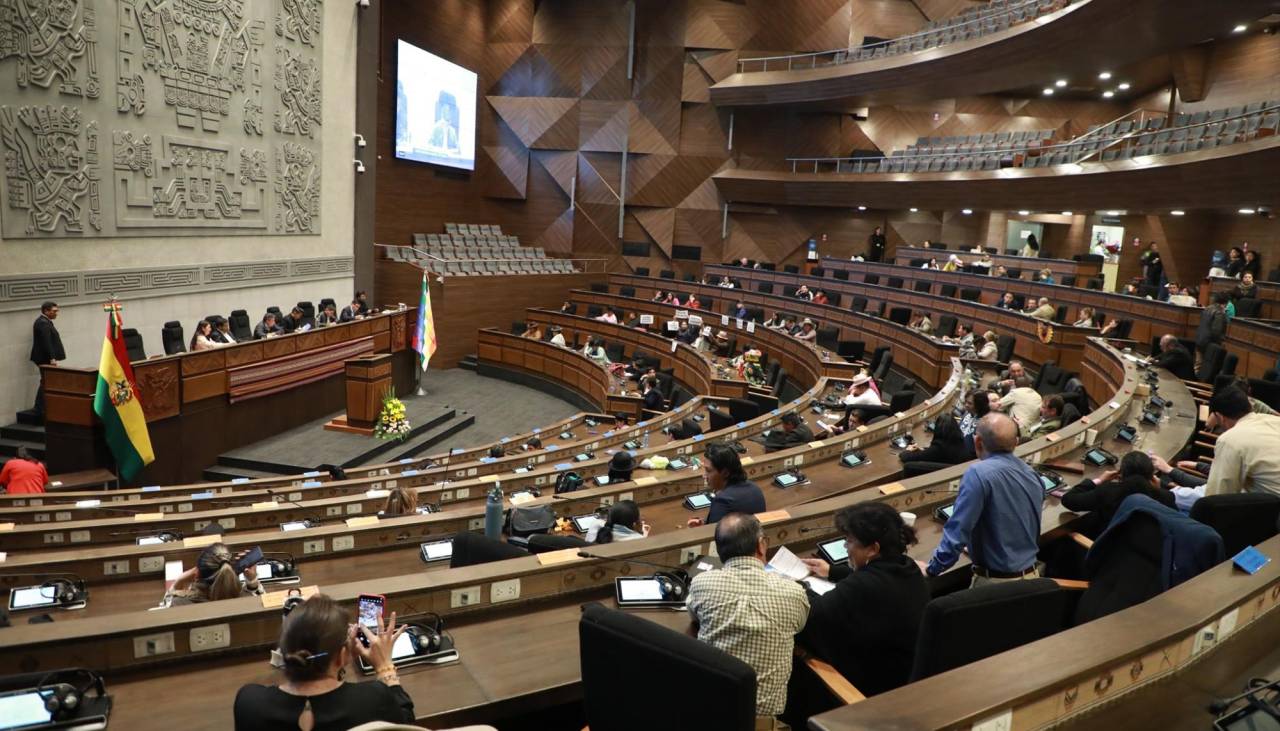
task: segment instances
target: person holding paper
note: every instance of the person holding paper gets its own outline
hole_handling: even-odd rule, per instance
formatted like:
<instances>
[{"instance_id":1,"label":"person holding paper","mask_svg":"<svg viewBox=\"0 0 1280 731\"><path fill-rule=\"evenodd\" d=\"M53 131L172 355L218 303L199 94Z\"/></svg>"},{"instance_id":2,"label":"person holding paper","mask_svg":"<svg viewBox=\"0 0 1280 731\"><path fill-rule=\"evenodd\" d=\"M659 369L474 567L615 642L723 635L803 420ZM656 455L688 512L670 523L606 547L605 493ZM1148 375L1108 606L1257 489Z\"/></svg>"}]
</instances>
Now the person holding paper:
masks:
<instances>
[{"instance_id":1,"label":"person holding paper","mask_svg":"<svg viewBox=\"0 0 1280 731\"><path fill-rule=\"evenodd\" d=\"M834 521L837 529L844 538L849 564L828 564L824 559L800 558L811 574L834 582L834 588L820 595L810 590L810 615L798 639L801 645L829 663L867 696L902 686L908 681L914 657L918 629L931 592L917 564L906 553L907 547L916 543L915 532L892 507L880 502L863 502L838 512Z\"/></svg>"}]
</instances>

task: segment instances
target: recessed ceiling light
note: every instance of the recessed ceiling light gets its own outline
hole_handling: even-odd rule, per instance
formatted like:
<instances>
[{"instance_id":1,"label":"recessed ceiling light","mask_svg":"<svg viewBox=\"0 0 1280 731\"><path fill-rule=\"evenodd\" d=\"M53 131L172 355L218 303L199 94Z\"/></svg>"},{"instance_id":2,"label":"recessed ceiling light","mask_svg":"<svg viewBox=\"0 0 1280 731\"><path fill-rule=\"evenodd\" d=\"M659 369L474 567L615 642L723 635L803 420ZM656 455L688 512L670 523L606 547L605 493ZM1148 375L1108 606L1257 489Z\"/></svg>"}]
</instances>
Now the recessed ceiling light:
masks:
<instances>
[{"instance_id":1,"label":"recessed ceiling light","mask_svg":"<svg viewBox=\"0 0 1280 731\"><path fill-rule=\"evenodd\" d=\"M1024 216L1030 215L1030 211L1028 210L1020 210L1019 209L1018 214Z\"/></svg>"},{"instance_id":2,"label":"recessed ceiling light","mask_svg":"<svg viewBox=\"0 0 1280 731\"><path fill-rule=\"evenodd\" d=\"M1118 84L1117 88L1122 91L1128 90L1131 88L1131 84L1127 82L1123 82Z\"/></svg>"},{"instance_id":3,"label":"recessed ceiling light","mask_svg":"<svg viewBox=\"0 0 1280 731\"><path fill-rule=\"evenodd\" d=\"M1112 98L1114 95L1114 91L1109 90L1104 92L1103 92L1102 96L1105 98Z\"/></svg>"},{"instance_id":4,"label":"recessed ceiling light","mask_svg":"<svg viewBox=\"0 0 1280 731\"><path fill-rule=\"evenodd\" d=\"M1232 30L1233 33L1244 33L1247 29L1247 24L1237 24Z\"/></svg>"},{"instance_id":5,"label":"recessed ceiling light","mask_svg":"<svg viewBox=\"0 0 1280 731\"><path fill-rule=\"evenodd\" d=\"M1107 212L1106 210L1106 215L1113 216L1117 216L1121 215L1121 211L1117 210L1108 210Z\"/></svg>"},{"instance_id":6,"label":"recessed ceiling light","mask_svg":"<svg viewBox=\"0 0 1280 731\"><path fill-rule=\"evenodd\" d=\"M1067 86L1068 82L1066 79L1060 79L1055 82L1055 87L1062 88Z\"/></svg>"},{"instance_id":7,"label":"recessed ceiling light","mask_svg":"<svg viewBox=\"0 0 1280 731\"><path fill-rule=\"evenodd\" d=\"M866 211L867 207L865 205L861 205L857 207L859 211Z\"/></svg>"},{"instance_id":8,"label":"recessed ceiling light","mask_svg":"<svg viewBox=\"0 0 1280 731\"><path fill-rule=\"evenodd\" d=\"M912 207L908 210L913 213L918 212L918 208L914 207Z\"/></svg>"},{"instance_id":9,"label":"recessed ceiling light","mask_svg":"<svg viewBox=\"0 0 1280 731\"><path fill-rule=\"evenodd\" d=\"M970 209L966 208L961 211L963 215L970 215L974 212Z\"/></svg>"},{"instance_id":10,"label":"recessed ceiling light","mask_svg":"<svg viewBox=\"0 0 1280 731\"><path fill-rule=\"evenodd\" d=\"M1257 212L1252 208L1240 208L1238 211L1239 214L1246 215L1251 215Z\"/></svg>"},{"instance_id":11,"label":"recessed ceiling light","mask_svg":"<svg viewBox=\"0 0 1280 731\"><path fill-rule=\"evenodd\" d=\"M1104 71L1098 74L1098 78L1101 80L1108 80L1112 77L1112 73L1108 71Z\"/></svg>"},{"instance_id":12,"label":"recessed ceiling light","mask_svg":"<svg viewBox=\"0 0 1280 731\"><path fill-rule=\"evenodd\" d=\"M1177 216L1181 216L1185 215L1185 211L1181 210L1172 210L1170 215Z\"/></svg>"},{"instance_id":13,"label":"recessed ceiling light","mask_svg":"<svg viewBox=\"0 0 1280 731\"><path fill-rule=\"evenodd\" d=\"M1060 215L1069 216L1073 215L1072 211L1062 211Z\"/></svg>"},{"instance_id":14,"label":"recessed ceiling light","mask_svg":"<svg viewBox=\"0 0 1280 731\"><path fill-rule=\"evenodd\" d=\"M1043 89L1043 95L1048 96L1052 96L1054 93L1054 89L1051 87L1047 87Z\"/></svg>"}]
</instances>

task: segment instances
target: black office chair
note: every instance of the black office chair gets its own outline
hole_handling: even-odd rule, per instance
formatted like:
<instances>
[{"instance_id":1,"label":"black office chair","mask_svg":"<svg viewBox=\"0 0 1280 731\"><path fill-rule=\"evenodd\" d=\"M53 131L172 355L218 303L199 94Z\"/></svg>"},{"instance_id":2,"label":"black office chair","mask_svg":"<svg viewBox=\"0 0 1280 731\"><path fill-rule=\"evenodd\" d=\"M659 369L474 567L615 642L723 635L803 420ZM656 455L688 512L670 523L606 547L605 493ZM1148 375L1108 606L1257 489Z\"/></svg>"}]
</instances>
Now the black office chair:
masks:
<instances>
[{"instance_id":1,"label":"black office chair","mask_svg":"<svg viewBox=\"0 0 1280 731\"><path fill-rule=\"evenodd\" d=\"M164 324L161 331L162 339L162 343L165 355L171 355L186 352L186 346L183 329L179 321L169 321Z\"/></svg>"},{"instance_id":2,"label":"black office chair","mask_svg":"<svg viewBox=\"0 0 1280 731\"><path fill-rule=\"evenodd\" d=\"M598 293L608 293L609 287L607 283L594 282L590 284L590 291Z\"/></svg>"},{"instance_id":3,"label":"black office chair","mask_svg":"<svg viewBox=\"0 0 1280 731\"><path fill-rule=\"evenodd\" d=\"M689 283L698 282L697 278L694 274L690 273L685 273L683 276L683 281Z\"/></svg>"},{"instance_id":4,"label":"black office chair","mask_svg":"<svg viewBox=\"0 0 1280 731\"><path fill-rule=\"evenodd\" d=\"M890 277L887 281L887 286L892 289L903 289L904 281L902 278L896 277Z\"/></svg>"},{"instance_id":5,"label":"black office chair","mask_svg":"<svg viewBox=\"0 0 1280 731\"><path fill-rule=\"evenodd\" d=\"M454 535L452 539L452 553L450 561L450 568L458 568L531 555L523 549L500 540L489 538L480 533L465 531Z\"/></svg>"},{"instance_id":6,"label":"black office chair","mask_svg":"<svg viewBox=\"0 0 1280 731\"><path fill-rule=\"evenodd\" d=\"M861 360L865 353L865 342L854 340L842 340L837 343L836 350L837 355L851 362Z\"/></svg>"},{"instance_id":7,"label":"black office chair","mask_svg":"<svg viewBox=\"0 0 1280 731\"><path fill-rule=\"evenodd\" d=\"M304 321L310 321L314 324L315 313L316 311L313 303L309 301L299 301L296 306L302 310Z\"/></svg>"},{"instance_id":8,"label":"black office chair","mask_svg":"<svg viewBox=\"0 0 1280 731\"><path fill-rule=\"evenodd\" d=\"M847 270L837 269L833 271L833 275L834 279L842 281L849 281L849 273Z\"/></svg>"},{"instance_id":9,"label":"black office chair","mask_svg":"<svg viewBox=\"0 0 1280 731\"><path fill-rule=\"evenodd\" d=\"M1259 544L1277 534L1277 520L1280 516L1280 497L1269 493L1248 492L1244 493L1222 494L1202 497L1191 506L1190 517L1213 528L1223 540L1225 556L1234 556L1246 547Z\"/></svg>"},{"instance_id":10,"label":"black office chair","mask_svg":"<svg viewBox=\"0 0 1280 731\"><path fill-rule=\"evenodd\" d=\"M130 362L134 362L146 360L146 355L143 340L143 338L137 330L133 328L126 328L121 331L122 339L125 345Z\"/></svg>"},{"instance_id":11,"label":"black office chair","mask_svg":"<svg viewBox=\"0 0 1280 731\"><path fill-rule=\"evenodd\" d=\"M911 309L906 307L894 307L890 309L888 319L892 322L902 325L907 325L910 321L912 313Z\"/></svg>"},{"instance_id":12,"label":"black office chair","mask_svg":"<svg viewBox=\"0 0 1280 731\"><path fill-rule=\"evenodd\" d=\"M1012 359L1016 341L1014 337L1010 335L999 335L997 338L997 361L1007 363Z\"/></svg>"},{"instance_id":13,"label":"black office chair","mask_svg":"<svg viewBox=\"0 0 1280 731\"><path fill-rule=\"evenodd\" d=\"M811 276L819 278L824 278L826 273L825 268L819 267L815 267L812 272Z\"/></svg>"},{"instance_id":14,"label":"black office chair","mask_svg":"<svg viewBox=\"0 0 1280 731\"><path fill-rule=\"evenodd\" d=\"M772 384L776 378L777 372L780 367L780 363L775 360L765 366L765 384Z\"/></svg>"},{"instance_id":15,"label":"black office chair","mask_svg":"<svg viewBox=\"0 0 1280 731\"><path fill-rule=\"evenodd\" d=\"M926 293L930 291L932 284L932 282L925 280L919 280L914 283L913 288L915 292L922 293Z\"/></svg>"},{"instance_id":16,"label":"black office chair","mask_svg":"<svg viewBox=\"0 0 1280 731\"><path fill-rule=\"evenodd\" d=\"M866 297L862 296L853 296L850 306L850 310L854 312L862 312L866 311L868 301Z\"/></svg>"},{"instance_id":17,"label":"black office chair","mask_svg":"<svg viewBox=\"0 0 1280 731\"><path fill-rule=\"evenodd\" d=\"M800 270L798 266L788 264L784 266L784 273L798 274Z\"/></svg>"},{"instance_id":18,"label":"black office chair","mask_svg":"<svg viewBox=\"0 0 1280 731\"><path fill-rule=\"evenodd\" d=\"M892 393L889 398L889 410L893 413L899 413L911 408L917 393L913 390L903 390Z\"/></svg>"},{"instance_id":19,"label":"black office chair","mask_svg":"<svg viewBox=\"0 0 1280 731\"><path fill-rule=\"evenodd\" d=\"M246 311L242 309L238 309L231 312L228 318L231 332L237 341L242 342L253 339L253 329ZM332 299L328 301L332 304Z\"/></svg>"},{"instance_id":20,"label":"black office chair","mask_svg":"<svg viewBox=\"0 0 1280 731\"><path fill-rule=\"evenodd\" d=\"M755 727L756 673L749 665L727 653L683 633L677 632L639 615L611 609L595 602L585 605L579 625L580 655L584 716L592 731L651 731L656 723L669 731L701 731L714 728L730 731L750 731ZM634 712L619 706L619 688L640 699L676 699L693 693L705 702L679 703L679 712Z\"/></svg>"},{"instance_id":21,"label":"black office chair","mask_svg":"<svg viewBox=\"0 0 1280 731\"><path fill-rule=\"evenodd\" d=\"M1196 380L1203 383L1212 383L1222 368L1226 353L1225 349L1215 343L1211 343L1201 352L1201 361L1196 373Z\"/></svg>"},{"instance_id":22,"label":"black office chair","mask_svg":"<svg viewBox=\"0 0 1280 731\"><path fill-rule=\"evenodd\" d=\"M757 284L757 291L761 293L772 294L774 290L773 284L769 282L761 282Z\"/></svg>"},{"instance_id":23,"label":"black office chair","mask_svg":"<svg viewBox=\"0 0 1280 731\"><path fill-rule=\"evenodd\" d=\"M1057 324L1064 324L1067 315L1068 309L1067 305L1057 305L1056 308L1053 322Z\"/></svg>"},{"instance_id":24,"label":"black office chair","mask_svg":"<svg viewBox=\"0 0 1280 731\"><path fill-rule=\"evenodd\" d=\"M1054 362L1050 361L1043 364L1038 370L1033 385L1034 389L1043 396L1047 396L1059 393L1063 390L1064 385L1071 376L1069 372L1057 366Z\"/></svg>"},{"instance_id":25,"label":"black office chair","mask_svg":"<svg viewBox=\"0 0 1280 731\"><path fill-rule=\"evenodd\" d=\"M1069 596L1053 579L1031 579L990 584L953 593L934 599L926 606L917 639L914 662L910 678L913 682L980 660L1055 634L1068 626Z\"/></svg>"},{"instance_id":26,"label":"black office chair","mask_svg":"<svg viewBox=\"0 0 1280 731\"><path fill-rule=\"evenodd\" d=\"M1075 287L1077 279L1076 276L1068 275L1064 275L1060 284L1063 286L1071 287Z\"/></svg>"},{"instance_id":27,"label":"black office chair","mask_svg":"<svg viewBox=\"0 0 1280 731\"><path fill-rule=\"evenodd\" d=\"M950 337L954 335L957 324L957 318L953 315L944 315L939 317L938 323L934 331L934 335L942 337Z\"/></svg>"},{"instance_id":28,"label":"black office chair","mask_svg":"<svg viewBox=\"0 0 1280 731\"><path fill-rule=\"evenodd\" d=\"M277 323L280 323L283 319L283 315L281 309L277 306L269 306L265 311L275 315Z\"/></svg>"},{"instance_id":29,"label":"black office chair","mask_svg":"<svg viewBox=\"0 0 1280 731\"><path fill-rule=\"evenodd\" d=\"M770 383L772 389L776 394L781 392L788 376L786 369L779 367L779 368L774 378Z\"/></svg>"},{"instance_id":30,"label":"black office chair","mask_svg":"<svg viewBox=\"0 0 1280 731\"><path fill-rule=\"evenodd\" d=\"M518 336L523 335L527 330L527 323L524 321L514 321L511 325L511 334Z\"/></svg>"},{"instance_id":31,"label":"black office chair","mask_svg":"<svg viewBox=\"0 0 1280 731\"><path fill-rule=\"evenodd\" d=\"M667 270L665 269L660 271L659 276L660 278L664 279L675 280L675 272L672 270Z\"/></svg>"},{"instance_id":32,"label":"black office chair","mask_svg":"<svg viewBox=\"0 0 1280 731\"><path fill-rule=\"evenodd\" d=\"M335 298L322 298L319 302L319 311L322 313L327 306L332 306L335 310L335 314L341 309L337 307ZM240 310L233 310L231 315L233 315Z\"/></svg>"},{"instance_id":33,"label":"black office chair","mask_svg":"<svg viewBox=\"0 0 1280 731\"><path fill-rule=\"evenodd\" d=\"M623 286L619 288L619 295L625 297L636 297L636 291L634 287L627 286Z\"/></svg>"},{"instance_id":34,"label":"black office chair","mask_svg":"<svg viewBox=\"0 0 1280 731\"><path fill-rule=\"evenodd\" d=\"M1260 315L1262 302L1259 298L1241 298L1236 300L1235 307L1236 317L1245 318L1256 318Z\"/></svg>"},{"instance_id":35,"label":"black office chair","mask_svg":"<svg viewBox=\"0 0 1280 731\"><path fill-rule=\"evenodd\" d=\"M710 429L713 431L717 431L730 428L739 422L733 418L731 414L714 406L708 406L707 410L709 415Z\"/></svg>"},{"instance_id":36,"label":"black office chair","mask_svg":"<svg viewBox=\"0 0 1280 731\"><path fill-rule=\"evenodd\" d=\"M760 415L761 411L759 405L750 399L732 397L728 399L727 403L730 416L737 422L745 422L754 419Z\"/></svg>"},{"instance_id":37,"label":"black office chair","mask_svg":"<svg viewBox=\"0 0 1280 731\"><path fill-rule=\"evenodd\" d=\"M955 298L957 294L957 289L956 285L948 284L944 284L940 286L940 295L946 297Z\"/></svg>"},{"instance_id":38,"label":"black office chair","mask_svg":"<svg viewBox=\"0 0 1280 731\"><path fill-rule=\"evenodd\" d=\"M839 327L833 325L820 327L817 330L816 342L819 347L829 350L834 350L838 347L839 339Z\"/></svg>"},{"instance_id":39,"label":"black office chair","mask_svg":"<svg viewBox=\"0 0 1280 731\"><path fill-rule=\"evenodd\" d=\"M636 267L634 270L634 274L637 276L647 277L650 276L650 269L647 267Z\"/></svg>"},{"instance_id":40,"label":"black office chair","mask_svg":"<svg viewBox=\"0 0 1280 731\"><path fill-rule=\"evenodd\" d=\"M624 358L624 347L623 343L610 341L606 343L605 348L606 354L610 360L615 363L622 362Z\"/></svg>"},{"instance_id":41,"label":"black office chair","mask_svg":"<svg viewBox=\"0 0 1280 731\"><path fill-rule=\"evenodd\" d=\"M880 280L879 274L869 274L865 274L863 279L864 283L871 285L878 285Z\"/></svg>"},{"instance_id":42,"label":"black office chair","mask_svg":"<svg viewBox=\"0 0 1280 731\"><path fill-rule=\"evenodd\" d=\"M1102 278L1095 278L1097 277L1087 279L1086 284L1087 289L1092 290L1101 291L1103 288L1104 282Z\"/></svg>"},{"instance_id":43,"label":"black office chair","mask_svg":"<svg viewBox=\"0 0 1280 731\"><path fill-rule=\"evenodd\" d=\"M601 316L603 313L603 308L597 305L589 305L587 311L586 316L590 318L595 318Z\"/></svg>"},{"instance_id":44,"label":"black office chair","mask_svg":"<svg viewBox=\"0 0 1280 731\"><path fill-rule=\"evenodd\" d=\"M960 290L960 298L965 301L978 302L980 298L980 290L977 288L964 288Z\"/></svg>"}]
</instances>

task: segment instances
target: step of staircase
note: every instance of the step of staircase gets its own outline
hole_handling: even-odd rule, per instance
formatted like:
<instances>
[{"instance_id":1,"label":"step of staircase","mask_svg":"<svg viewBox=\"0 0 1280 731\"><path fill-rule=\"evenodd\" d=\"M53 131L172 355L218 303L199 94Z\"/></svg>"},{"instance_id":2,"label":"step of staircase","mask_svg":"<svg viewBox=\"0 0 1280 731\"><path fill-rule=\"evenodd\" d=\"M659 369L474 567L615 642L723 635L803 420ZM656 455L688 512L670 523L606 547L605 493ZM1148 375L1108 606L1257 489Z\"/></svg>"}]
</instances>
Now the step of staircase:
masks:
<instances>
[{"instance_id":1,"label":"step of staircase","mask_svg":"<svg viewBox=\"0 0 1280 731\"><path fill-rule=\"evenodd\" d=\"M31 424L20 422L16 422L0 428L0 438L35 443L44 445L46 441L45 428L42 424Z\"/></svg>"},{"instance_id":2,"label":"step of staircase","mask_svg":"<svg viewBox=\"0 0 1280 731\"><path fill-rule=\"evenodd\" d=\"M394 459L398 460L403 459L417 458L429 452L444 452L444 448L435 448L441 446L443 442L459 432L475 424L475 416L461 411L455 418L435 429L429 434L418 440L410 440L393 451Z\"/></svg>"},{"instance_id":3,"label":"step of staircase","mask_svg":"<svg viewBox=\"0 0 1280 731\"><path fill-rule=\"evenodd\" d=\"M45 444L42 442L33 442L17 439L0 438L0 456L9 457L15 456L19 447L26 447L31 456L42 461L45 459Z\"/></svg>"},{"instance_id":4,"label":"step of staircase","mask_svg":"<svg viewBox=\"0 0 1280 731\"><path fill-rule=\"evenodd\" d=\"M261 478L280 477L279 473L216 464L202 472L202 479L209 481L228 481L240 478L256 479Z\"/></svg>"},{"instance_id":5,"label":"step of staircase","mask_svg":"<svg viewBox=\"0 0 1280 731\"><path fill-rule=\"evenodd\" d=\"M474 372L477 370L478 362L478 356L475 354L465 356L458 364L456 367Z\"/></svg>"}]
</instances>

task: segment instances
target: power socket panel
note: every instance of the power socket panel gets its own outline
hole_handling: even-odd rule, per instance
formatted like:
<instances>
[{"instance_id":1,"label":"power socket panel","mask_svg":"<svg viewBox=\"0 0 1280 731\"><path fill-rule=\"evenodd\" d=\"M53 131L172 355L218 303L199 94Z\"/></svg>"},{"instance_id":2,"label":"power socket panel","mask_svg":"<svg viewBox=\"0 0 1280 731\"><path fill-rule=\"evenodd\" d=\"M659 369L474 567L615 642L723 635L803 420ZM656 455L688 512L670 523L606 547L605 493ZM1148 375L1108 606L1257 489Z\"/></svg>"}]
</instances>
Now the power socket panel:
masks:
<instances>
[{"instance_id":1,"label":"power socket panel","mask_svg":"<svg viewBox=\"0 0 1280 731\"><path fill-rule=\"evenodd\" d=\"M481 590L482 586L476 585L477 586L465 587L452 590L450 600L450 608L456 609L457 608L475 605L480 603Z\"/></svg>"},{"instance_id":2,"label":"power socket panel","mask_svg":"<svg viewBox=\"0 0 1280 731\"><path fill-rule=\"evenodd\" d=\"M139 569L139 573L163 572L165 561L164 556L149 556L139 558L138 563Z\"/></svg>"},{"instance_id":3,"label":"power socket panel","mask_svg":"<svg viewBox=\"0 0 1280 731\"><path fill-rule=\"evenodd\" d=\"M683 566L689 564L695 560L696 560L699 554L697 547L687 547L681 550L680 564Z\"/></svg>"},{"instance_id":4,"label":"power socket panel","mask_svg":"<svg viewBox=\"0 0 1280 731\"><path fill-rule=\"evenodd\" d=\"M473 531L484 530L484 518L474 518L469 521L468 526L468 530Z\"/></svg>"},{"instance_id":5,"label":"power socket panel","mask_svg":"<svg viewBox=\"0 0 1280 731\"><path fill-rule=\"evenodd\" d=\"M354 548L354 536L350 535L343 536L335 536L332 540L332 551L339 551L350 550Z\"/></svg>"},{"instance_id":6,"label":"power socket panel","mask_svg":"<svg viewBox=\"0 0 1280 731\"><path fill-rule=\"evenodd\" d=\"M210 625L191 629L189 633L189 647L192 652L198 652L226 648L230 646L231 637L230 624L225 624Z\"/></svg>"},{"instance_id":7,"label":"power socket panel","mask_svg":"<svg viewBox=\"0 0 1280 731\"><path fill-rule=\"evenodd\" d=\"M105 561L103 565L103 574L108 576L115 575L128 574L130 570L130 563L128 559L118 560Z\"/></svg>"},{"instance_id":8,"label":"power socket panel","mask_svg":"<svg viewBox=\"0 0 1280 731\"><path fill-rule=\"evenodd\" d=\"M494 582L490 586L490 602L494 604L519 599L520 595L520 578Z\"/></svg>"},{"instance_id":9,"label":"power socket panel","mask_svg":"<svg viewBox=\"0 0 1280 731\"><path fill-rule=\"evenodd\" d=\"M319 539L305 540L303 543L303 551L304 555L316 553L321 553L325 551L325 539Z\"/></svg>"},{"instance_id":10,"label":"power socket panel","mask_svg":"<svg viewBox=\"0 0 1280 731\"><path fill-rule=\"evenodd\" d=\"M136 637L133 640L134 658L136 659L172 653L176 650L174 644L175 639L173 631L158 634Z\"/></svg>"}]
</instances>

